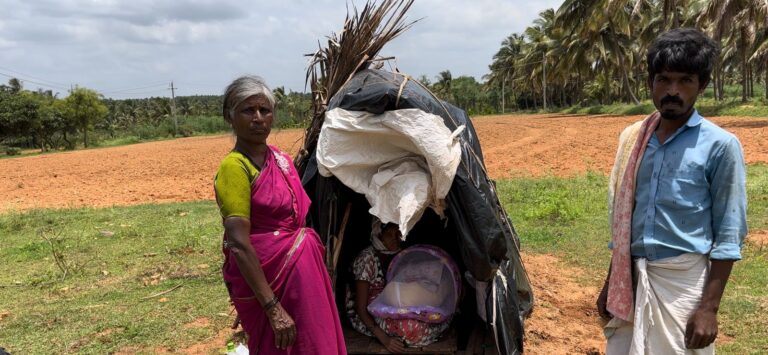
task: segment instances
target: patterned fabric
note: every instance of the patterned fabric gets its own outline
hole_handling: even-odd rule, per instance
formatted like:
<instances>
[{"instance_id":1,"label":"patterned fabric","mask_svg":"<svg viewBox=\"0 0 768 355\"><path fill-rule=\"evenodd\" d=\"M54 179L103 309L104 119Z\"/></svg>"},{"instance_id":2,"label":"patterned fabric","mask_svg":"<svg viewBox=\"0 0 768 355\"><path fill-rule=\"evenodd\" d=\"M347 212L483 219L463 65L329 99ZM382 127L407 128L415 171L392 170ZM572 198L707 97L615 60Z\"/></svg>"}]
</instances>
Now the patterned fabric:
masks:
<instances>
[{"instance_id":1,"label":"patterned fabric","mask_svg":"<svg viewBox=\"0 0 768 355\"><path fill-rule=\"evenodd\" d=\"M372 246L362 250L353 263L352 269L355 281L366 281L369 283L367 304L370 304L381 292L385 286L385 277L379 260L373 247ZM347 286L346 299L346 312L351 324L355 330L368 336L373 336L373 335L358 316L355 307L355 284Z\"/></svg>"},{"instance_id":2,"label":"patterned fabric","mask_svg":"<svg viewBox=\"0 0 768 355\"><path fill-rule=\"evenodd\" d=\"M626 129L621 135L615 163L611 174L609 186L609 211L611 222L612 242L613 246L608 293L607 310L615 316L626 321L631 319L634 303L630 247L632 214L634 206L635 188L637 169L649 140L658 125L660 114L656 112L648 117L639 124L635 124Z\"/></svg>"},{"instance_id":3,"label":"patterned fabric","mask_svg":"<svg viewBox=\"0 0 768 355\"><path fill-rule=\"evenodd\" d=\"M378 324L389 336L393 336L401 338L407 346L414 347L426 346L437 341L442 334L448 329L451 323L447 322L434 324L412 319L376 319Z\"/></svg>"},{"instance_id":4,"label":"patterned fabric","mask_svg":"<svg viewBox=\"0 0 768 355\"><path fill-rule=\"evenodd\" d=\"M294 344L286 350L276 349L274 333L262 308L238 267L230 248L225 245L222 249L224 254L223 277L231 299L241 319L241 323L248 337L249 353L262 355L277 354L311 354L328 355L347 354L338 314L324 260L325 250L316 231L304 226L310 201L293 166L282 164L281 160L288 161L287 156L270 146L271 153L266 154L263 169L250 188L250 241L258 258L267 281L283 307L296 323L297 334ZM218 196L217 201L227 204L226 196Z\"/></svg>"},{"instance_id":5,"label":"patterned fabric","mask_svg":"<svg viewBox=\"0 0 768 355\"><path fill-rule=\"evenodd\" d=\"M446 329L450 326L449 322L434 324L412 319L390 319L373 317L378 327L385 331L387 335L401 338L409 346L425 346L435 342ZM367 304L370 305L373 301L384 289L386 282L380 256L372 247L368 247L360 253L353 263L352 270L356 281L369 281L368 297ZM353 328L359 332L368 336L373 335L358 316L355 307L355 298L354 285L348 285L346 295L346 309L349 320Z\"/></svg>"}]
</instances>

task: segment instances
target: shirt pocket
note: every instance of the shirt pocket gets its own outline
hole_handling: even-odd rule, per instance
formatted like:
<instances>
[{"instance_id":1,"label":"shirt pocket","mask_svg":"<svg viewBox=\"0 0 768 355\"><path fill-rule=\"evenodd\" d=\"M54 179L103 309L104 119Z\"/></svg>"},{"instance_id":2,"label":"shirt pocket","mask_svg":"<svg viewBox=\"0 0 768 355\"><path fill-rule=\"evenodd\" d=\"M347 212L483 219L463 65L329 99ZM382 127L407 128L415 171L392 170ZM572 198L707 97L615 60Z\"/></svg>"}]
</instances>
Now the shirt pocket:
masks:
<instances>
[{"instance_id":1,"label":"shirt pocket","mask_svg":"<svg viewBox=\"0 0 768 355\"><path fill-rule=\"evenodd\" d=\"M689 211L699 211L706 208L710 205L709 184L703 168L693 164L690 164L662 176L659 182L659 189L657 195L657 202L661 205L674 210Z\"/></svg>"}]
</instances>

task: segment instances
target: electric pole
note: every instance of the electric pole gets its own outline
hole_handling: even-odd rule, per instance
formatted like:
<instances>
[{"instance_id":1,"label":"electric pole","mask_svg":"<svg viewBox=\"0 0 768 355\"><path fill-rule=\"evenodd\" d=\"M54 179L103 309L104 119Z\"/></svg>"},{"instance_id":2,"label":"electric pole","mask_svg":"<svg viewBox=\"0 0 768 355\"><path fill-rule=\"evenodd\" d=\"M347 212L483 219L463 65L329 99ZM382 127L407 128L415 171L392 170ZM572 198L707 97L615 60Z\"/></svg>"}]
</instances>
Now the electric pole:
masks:
<instances>
[{"instance_id":1,"label":"electric pole","mask_svg":"<svg viewBox=\"0 0 768 355\"><path fill-rule=\"evenodd\" d=\"M502 114L505 113L505 89L506 73L504 77L502 80L502 85L501 89L502 95Z\"/></svg>"},{"instance_id":2,"label":"electric pole","mask_svg":"<svg viewBox=\"0 0 768 355\"><path fill-rule=\"evenodd\" d=\"M544 51L543 56L543 79L542 83L543 87L543 107L546 112L547 108L547 99L546 78L546 54Z\"/></svg>"},{"instance_id":3,"label":"electric pole","mask_svg":"<svg viewBox=\"0 0 768 355\"><path fill-rule=\"evenodd\" d=\"M175 138L178 134L178 123L176 115L175 100L175 88L172 80L170 84L171 96L172 94L171 103L171 113L174 123L174 136Z\"/></svg>"}]
</instances>

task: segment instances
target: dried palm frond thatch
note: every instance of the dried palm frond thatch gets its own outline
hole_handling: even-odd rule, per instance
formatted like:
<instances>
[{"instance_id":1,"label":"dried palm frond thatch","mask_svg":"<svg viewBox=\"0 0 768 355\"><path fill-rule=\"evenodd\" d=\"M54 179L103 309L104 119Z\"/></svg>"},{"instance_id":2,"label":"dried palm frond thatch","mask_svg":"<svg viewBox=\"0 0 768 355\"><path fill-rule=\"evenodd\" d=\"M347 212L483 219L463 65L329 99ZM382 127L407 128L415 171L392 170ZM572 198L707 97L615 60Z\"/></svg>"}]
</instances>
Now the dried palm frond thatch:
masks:
<instances>
[{"instance_id":1,"label":"dried palm frond thatch","mask_svg":"<svg viewBox=\"0 0 768 355\"><path fill-rule=\"evenodd\" d=\"M302 176L309 158L309 153L314 150L324 119L324 115L329 101L352 77L357 71L368 68L385 44L402 33L417 21L406 22L405 14L412 4L414 0L385 0L377 4L369 0L359 13L353 5L353 13L348 10L343 29L339 34L333 33L328 37L327 47L320 47L316 53L308 54L310 61L306 76L306 83L310 86L312 94L312 119L305 133L304 144L295 161L298 171Z\"/></svg>"}]
</instances>

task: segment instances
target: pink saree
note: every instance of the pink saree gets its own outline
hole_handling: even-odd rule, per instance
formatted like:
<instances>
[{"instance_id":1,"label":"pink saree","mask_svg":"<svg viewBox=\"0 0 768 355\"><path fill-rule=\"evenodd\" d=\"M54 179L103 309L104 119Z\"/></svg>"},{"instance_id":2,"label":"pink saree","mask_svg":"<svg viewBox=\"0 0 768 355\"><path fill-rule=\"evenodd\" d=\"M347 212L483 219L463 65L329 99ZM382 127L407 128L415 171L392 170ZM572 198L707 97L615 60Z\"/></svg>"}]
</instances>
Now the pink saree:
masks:
<instances>
[{"instance_id":1,"label":"pink saree","mask_svg":"<svg viewBox=\"0 0 768 355\"><path fill-rule=\"evenodd\" d=\"M297 335L295 343L286 350L276 349L272 328L253 292L242 276L235 261L228 248L223 249L225 259L223 269L224 279L244 329L248 336L248 346L251 354L346 354L345 344L330 282L323 259L324 249L319 237L313 229L303 226L311 203L289 158L274 147L270 146L263 168L251 189L251 224L250 239L272 290L279 298L282 305L295 322Z\"/></svg>"}]
</instances>

